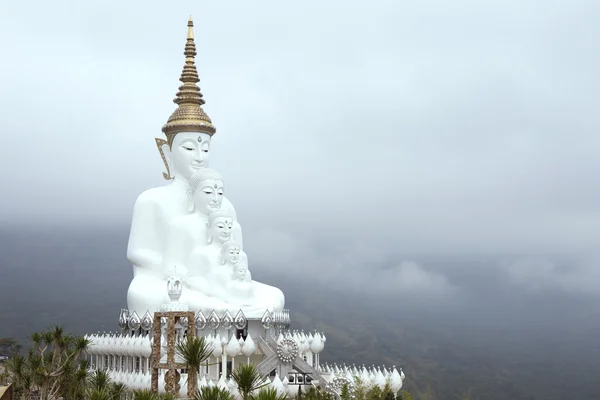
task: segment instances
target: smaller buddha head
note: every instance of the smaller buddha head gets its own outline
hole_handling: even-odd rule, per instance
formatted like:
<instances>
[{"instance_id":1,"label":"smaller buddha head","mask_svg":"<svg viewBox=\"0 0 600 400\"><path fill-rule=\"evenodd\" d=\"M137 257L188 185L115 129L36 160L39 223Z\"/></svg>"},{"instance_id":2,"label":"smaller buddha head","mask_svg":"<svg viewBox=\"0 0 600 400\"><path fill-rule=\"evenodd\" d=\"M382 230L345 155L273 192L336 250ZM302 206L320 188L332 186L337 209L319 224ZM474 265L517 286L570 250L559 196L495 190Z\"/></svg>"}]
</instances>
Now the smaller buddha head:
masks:
<instances>
[{"instance_id":1,"label":"smaller buddha head","mask_svg":"<svg viewBox=\"0 0 600 400\"><path fill-rule=\"evenodd\" d=\"M233 241L228 241L223 244L221 250L221 256L222 264L236 265L240 260L240 256L241 250L240 245Z\"/></svg>"},{"instance_id":2,"label":"smaller buddha head","mask_svg":"<svg viewBox=\"0 0 600 400\"><path fill-rule=\"evenodd\" d=\"M242 263L238 263L235 268L234 271L233 277L235 280L244 281L249 280L248 278L247 280L248 270L247 266Z\"/></svg>"},{"instance_id":3,"label":"smaller buddha head","mask_svg":"<svg viewBox=\"0 0 600 400\"><path fill-rule=\"evenodd\" d=\"M231 238L233 226L233 219L227 210L217 210L209 214L207 222L208 234L208 243L210 244L214 241L222 244L230 240Z\"/></svg>"},{"instance_id":4,"label":"smaller buddha head","mask_svg":"<svg viewBox=\"0 0 600 400\"><path fill-rule=\"evenodd\" d=\"M169 145L170 152L169 157L172 163L174 176L189 180L194 172L202 168L207 168L209 164L209 159L211 138L210 134L202 132L181 132L169 137Z\"/></svg>"},{"instance_id":5,"label":"smaller buddha head","mask_svg":"<svg viewBox=\"0 0 600 400\"><path fill-rule=\"evenodd\" d=\"M219 210L222 203L224 192L224 183L222 177L217 171L207 168L203 168L195 172L191 177L189 182L190 206L190 211L195 211L207 216L214 211Z\"/></svg>"}]
</instances>

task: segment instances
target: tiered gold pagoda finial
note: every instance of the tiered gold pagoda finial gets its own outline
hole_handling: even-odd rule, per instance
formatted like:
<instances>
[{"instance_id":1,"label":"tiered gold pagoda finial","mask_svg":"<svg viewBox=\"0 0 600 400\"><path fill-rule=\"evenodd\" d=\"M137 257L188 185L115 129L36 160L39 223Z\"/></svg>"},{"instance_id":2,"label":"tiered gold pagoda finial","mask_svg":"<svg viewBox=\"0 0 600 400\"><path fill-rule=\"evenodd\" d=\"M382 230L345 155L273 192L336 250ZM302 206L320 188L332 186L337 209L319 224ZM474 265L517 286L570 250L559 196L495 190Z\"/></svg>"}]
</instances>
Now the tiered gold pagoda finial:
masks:
<instances>
[{"instance_id":1,"label":"tiered gold pagoda finial","mask_svg":"<svg viewBox=\"0 0 600 400\"><path fill-rule=\"evenodd\" d=\"M193 23L191 15L188 22L188 31L184 54L186 56L184 65L180 80L183 84L179 88L174 100L178 107L169 118L167 123L161 128L167 137L169 145L172 145L173 137L179 132L204 132L213 135L216 131L211 120L201 107L205 102L197 84L200 81L194 59L197 53L194 41Z\"/></svg>"}]
</instances>

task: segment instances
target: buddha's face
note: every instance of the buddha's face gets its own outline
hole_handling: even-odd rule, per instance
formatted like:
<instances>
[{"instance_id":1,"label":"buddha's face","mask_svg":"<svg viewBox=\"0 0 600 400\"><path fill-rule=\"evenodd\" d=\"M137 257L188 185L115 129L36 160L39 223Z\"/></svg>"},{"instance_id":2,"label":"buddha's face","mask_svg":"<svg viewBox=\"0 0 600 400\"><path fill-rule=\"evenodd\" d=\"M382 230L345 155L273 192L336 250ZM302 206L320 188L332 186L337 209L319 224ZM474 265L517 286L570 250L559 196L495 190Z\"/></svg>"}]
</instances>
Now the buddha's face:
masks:
<instances>
[{"instance_id":1,"label":"buddha's face","mask_svg":"<svg viewBox=\"0 0 600 400\"><path fill-rule=\"evenodd\" d=\"M233 222L232 218L228 217L217 217L212 223L209 229L209 233L214 241L220 243L224 243L231 238Z\"/></svg>"},{"instance_id":2,"label":"buddha's face","mask_svg":"<svg viewBox=\"0 0 600 400\"><path fill-rule=\"evenodd\" d=\"M238 265L237 270L236 268L235 278L239 280L244 280L245 276L246 278L247 269L246 267L242 265Z\"/></svg>"},{"instance_id":3,"label":"buddha's face","mask_svg":"<svg viewBox=\"0 0 600 400\"><path fill-rule=\"evenodd\" d=\"M199 185L193 197L194 207L195 211L207 215L207 216L212 212L220 209L222 203L224 191L224 184L222 180L206 179L199 183Z\"/></svg>"},{"instance_id":4,"label":"buddha's face","mask_svg":"<svg viewBox=\"0 0 600 400\"><path fill-rule=\"evenodd\" d=\"M209 163L210 145L210 135L206 133L196 132L180 132L174 136L170 156L174 171L174 175L188 180L195 171L202 168L207 168Z\"/></svg>"},{"instance_id":5,"label":"buddha's face","mask_svg":"<svg viewBox=\"0 0 600 400\"><path fill-rule=\"evenodd\" d=\"M237 264L240 258L240 252L241 250L239 246L230 246L226 251L223 256L224 256L224 261L228 264Z\"/></svg>"}]
</instances>

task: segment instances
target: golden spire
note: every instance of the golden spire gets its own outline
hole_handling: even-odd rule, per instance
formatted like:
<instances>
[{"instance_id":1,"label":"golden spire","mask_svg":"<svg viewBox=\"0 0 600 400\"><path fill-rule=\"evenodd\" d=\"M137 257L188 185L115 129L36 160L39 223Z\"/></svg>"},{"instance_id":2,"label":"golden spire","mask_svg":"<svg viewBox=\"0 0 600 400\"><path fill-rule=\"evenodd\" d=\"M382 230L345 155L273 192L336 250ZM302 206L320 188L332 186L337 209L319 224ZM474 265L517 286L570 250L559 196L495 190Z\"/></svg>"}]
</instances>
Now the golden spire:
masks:
<instances>
[{"instance_id":1,"label":"golden spire","mask_svg":"<svg viewBox=\"0 0 600 400\"><path fill-rule=\"evenodd\" d=\"M179 106L169 118L167 123L161 128L166 135L170 146L174 137L178 132L204 132L213 135L216 130L208 116L201 107L205 102L197 84L200 81L194 59L197 53L194 41L193 24L191 15L188 22L188 31L184 54L186 58L182 73L179 80L183 83L180 87L173 102Z\"/></svg>"}]
</instances>

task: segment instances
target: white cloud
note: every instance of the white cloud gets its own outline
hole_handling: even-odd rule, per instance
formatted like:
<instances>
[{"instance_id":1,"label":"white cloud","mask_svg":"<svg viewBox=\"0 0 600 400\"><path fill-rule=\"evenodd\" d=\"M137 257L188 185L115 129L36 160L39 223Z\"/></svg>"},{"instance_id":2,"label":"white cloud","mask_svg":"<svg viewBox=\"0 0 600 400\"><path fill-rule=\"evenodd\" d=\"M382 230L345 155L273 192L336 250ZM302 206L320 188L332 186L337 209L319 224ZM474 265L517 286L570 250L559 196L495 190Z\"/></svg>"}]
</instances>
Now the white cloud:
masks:
<instances>
[{"instance_id":1,"label":"white cloud","mask_svg":"<svg viewBox=\"0 0 600 400\"><path fill-rule=\"evenodd\" d=\"M587 260L576 263L562 264L558 262L542 258L523 258L513 262L509 267L508 271L514 284L521 286L528 290L536 292L550 290L573 294L583 294L595 296L600 296L600 264L595 260Z\"/></svg>"},{"instance_id":2,"label":"white cloud","mask_svg":"<svg viewBox=\"0 0 600 400\"><path fill-rule=\"evenodd\" d=\"M445 276L439 273L425 269L422 265L411 261L404 261L392 268L383 270L380 274L375 275L374 279L381 288L388 291L417 298L442 299L446 298L457 293L458 289L450 283Z\"/></svg>"},{"instance_id":3,"label":"white cloud","mask_svg":"<svg viewBox=\"0 0 600 400\"><path fill-rule=\"evenodd\" d=\"M294 236L311 237L311 244L336 238L387 253L397 250L424 252L456 251L575 250L592 246L600 235L600 186L594 182L599 170L600 116L596 111L600 54L589 50L600 33L598 1L546 2L542 8L535 0L398 2L387 0L357 2L307 0L299 3L233 1L204 3L183 0L174 5L154 1L56 2L11 2L0 16L0 33L7 43L0 73L8 78L0 94L0 130L6 139L0 184L5 190L0 198L0 222L24 223L126 224L137 193L162 184L163 166L153 141L171 112L183 61L187 16L193 13L196 23L197 64L207 111L217 127L211 163L226 176L228 192L246 231L294 232ZM264 259L283 249L304 253L306 247L283 243L285 236L265 241Z\"/></svg>"}]
</instances>

